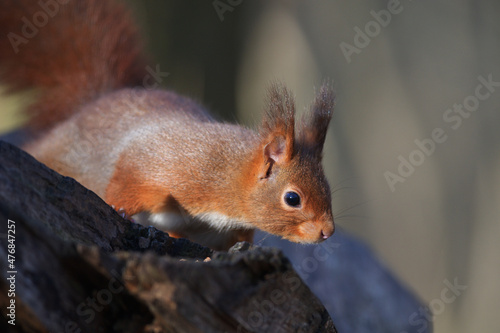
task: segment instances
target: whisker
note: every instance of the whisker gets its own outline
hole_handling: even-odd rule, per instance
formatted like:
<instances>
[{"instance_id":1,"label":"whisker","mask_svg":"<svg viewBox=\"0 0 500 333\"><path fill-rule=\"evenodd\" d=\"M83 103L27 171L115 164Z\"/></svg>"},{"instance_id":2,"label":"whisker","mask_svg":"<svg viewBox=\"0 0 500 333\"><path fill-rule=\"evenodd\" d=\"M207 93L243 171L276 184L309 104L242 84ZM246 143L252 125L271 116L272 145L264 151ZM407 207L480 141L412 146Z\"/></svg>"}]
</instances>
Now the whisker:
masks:
<instances>
[{"instance_id":1,"label":"whisker","mask_svg":"<svg viewBox=\"0 0 500 333\"><path fill-rule=\"evenodd\" d=\"M367 200L363 202L361 202L359 203L348 207L343 209L340 211L336 213L334 213L334 216L340 215L352 209L359 207L368 203L369 201Z\"/></svg>"},{"instance_id":2,"label":"whisker","mask_svg":"<svg viewBox=\"0 0 500 333\"><path fill-rule=\"evenodd\" d=\"M349 177L335 184L331 187L331 191L330 192L332 196L335 192L336 192L343 189L354 189L357 187L351 186L340 186L343 184L351 180L359 178L360 177L356 177L352 176L354 177Z\"/></svg>"},{"instance_id":3,"label":"whisker","mask_svg":"<svg viewBox=\"0 0 500 333\"><path fill-rule=\"evenodd\" d=\"M344 179L337 183L333 185L333 189L334 188L338 186L341 185L346 182L354 179L359 178L359 177L352 176L354 177L349 177L345 179Z\"/></svg>"},{"instance_id":4,"label":"whisker","mask_svg":"<svg viewBox=\"0 0 500 333\"><path fill-rule=\"evenodd\" d=\"M355 215L351 214L348 214L344 215L336 216L335 219L337 222L339 219L350 218L358 218L367 219L368 217L369 216Z\"/></svg>"},{"instance_id":5,"label":"whisker","mask_svg":"<svg viewBox=\"0 0 500 333\"><path fill-rule=\"evenodd\" d=\"M349 186L345 186L343 187L333 188L330 192L331 196L332 195L338 191L340 190L347 189L355 189L355 187Z\"/></svg>"},{"instance_id":6,"label":"whisker","mask_svg":"<svg viewBox=\"0 0 500 333\"><path fill-rule=\"evenodd\" d=\"M266 239L270 237L270 234L266 233L265 232L264 237L262 237L259 241L254 243L254 244L259 245L263 243Z\"/></svg>"}]
</instances>

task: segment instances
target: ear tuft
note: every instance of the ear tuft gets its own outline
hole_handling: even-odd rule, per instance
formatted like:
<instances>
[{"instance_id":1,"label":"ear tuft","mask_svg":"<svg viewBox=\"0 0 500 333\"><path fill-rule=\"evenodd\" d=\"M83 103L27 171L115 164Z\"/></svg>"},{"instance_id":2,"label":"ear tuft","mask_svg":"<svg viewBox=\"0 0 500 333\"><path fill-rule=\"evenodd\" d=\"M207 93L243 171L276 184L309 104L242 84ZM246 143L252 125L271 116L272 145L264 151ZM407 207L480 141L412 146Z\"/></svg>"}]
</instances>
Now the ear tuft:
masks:
<instances>
[{"instance_id":1,"label":"ear tuft","mask_svg":"<svg viewBox=\"0 0 500 333\"><path fill-rule=\"evenodd\" d=\"M295 106L294 99L291 92L281 83L277 82L273 82L268 89L267 103L262 126L260 133L265 156L271 159L278 164L287 162L292 158L294 145L295 128Z\"/></svg>"},{"instance_id":2,"label":"ear tuft","mask_svg":"<svg viewBox=\"0 0 500 333\"><path fill-rule=\"evenodd\" d=\"M332 117L335 103L335 94L331 83L327 80L325 80L311 105L309 114L304 116L304 117L299 128L299 137L302 145L312 152L317 157L321 159L323 147L325 140L329 123Z\"/></svg>"}]
</instances>

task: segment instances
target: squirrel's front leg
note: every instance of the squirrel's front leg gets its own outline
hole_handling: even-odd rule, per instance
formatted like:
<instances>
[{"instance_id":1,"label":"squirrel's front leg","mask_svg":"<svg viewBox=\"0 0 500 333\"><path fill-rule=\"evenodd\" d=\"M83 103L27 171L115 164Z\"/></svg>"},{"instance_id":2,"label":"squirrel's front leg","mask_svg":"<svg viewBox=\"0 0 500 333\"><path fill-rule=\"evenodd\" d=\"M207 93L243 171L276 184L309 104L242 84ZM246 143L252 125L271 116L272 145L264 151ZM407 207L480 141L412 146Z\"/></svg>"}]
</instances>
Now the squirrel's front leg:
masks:
<instances>
[{"instance_id":1,"label":"squirrel's front leg","mask_svg":"<svg viewBox=\"0 0 500 333\"><path fill-rule=\"evenodd\" d=\"M142 212L147 212L152 214L169 210L173 206L177 205L175 201L171 196L168 190L159 184L143 179L139 176L138 171L128 164L124 163L124 159L120 158L117 163L114 171L105 191L104 199L108 204L112 206L120 213L130 217Z\"/></svg>"}]
</instances>

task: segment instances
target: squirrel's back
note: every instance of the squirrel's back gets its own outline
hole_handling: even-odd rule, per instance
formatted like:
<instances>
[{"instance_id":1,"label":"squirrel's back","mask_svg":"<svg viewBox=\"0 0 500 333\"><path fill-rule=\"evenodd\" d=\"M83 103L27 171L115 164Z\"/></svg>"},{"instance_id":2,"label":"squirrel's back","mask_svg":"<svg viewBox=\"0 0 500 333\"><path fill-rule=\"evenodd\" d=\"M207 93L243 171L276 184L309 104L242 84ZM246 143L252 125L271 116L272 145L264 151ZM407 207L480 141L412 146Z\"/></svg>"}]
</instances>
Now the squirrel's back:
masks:
<instances>
[{"instance_id":1,"label":"squirrel's back","mask_svg":"<svg viewBox=\"0 0 500 333\"><path fill-rule=\"evenodd\" d=\"M109 1L93 0L80 1L54 0L44 1L22 0L2 0L0 15L0 76L3 82L7 82L10 92L29 90L36 90L37 100L27 109L30 129L34 131L43 131L68 118L82 105L101 95L120 88L137 86L141 85L147 74L145 57L142 53L142 47L138 32L126 7L114 0Z\"/></svg>"},{"instance_id":2,"label":"squirrel's back","mask_svg":"<svg viewBox=\"0 0 500 333\"><path fill-rule=\"evenodd\" d=\"M188 173L197 170L207 174L207 178L218 164L226 165L232 161L235 151L226 151L229 149L243 153L251 148L257 139L255 132L237 125L215 122L202 106L190 99L166 90L129 89L125 88L105 95L82 107L70 118L63 121L43 135L41 139L34 140L23 148L40 161L62 174L72 177L104 198L106 187L115 171L117 161L121 158L126 160L129 165L142 164L140 169L152 174L160 172L153 169L161 168L161 173L172 175L168 179L175 180L179 175L178 165L183 165L182 170ZM224 160L217 160L214 156L220 156ZM199 151L205 152L201 157ZM213 155L210 151L219 152Z\"/></svg>"}]
</instances>

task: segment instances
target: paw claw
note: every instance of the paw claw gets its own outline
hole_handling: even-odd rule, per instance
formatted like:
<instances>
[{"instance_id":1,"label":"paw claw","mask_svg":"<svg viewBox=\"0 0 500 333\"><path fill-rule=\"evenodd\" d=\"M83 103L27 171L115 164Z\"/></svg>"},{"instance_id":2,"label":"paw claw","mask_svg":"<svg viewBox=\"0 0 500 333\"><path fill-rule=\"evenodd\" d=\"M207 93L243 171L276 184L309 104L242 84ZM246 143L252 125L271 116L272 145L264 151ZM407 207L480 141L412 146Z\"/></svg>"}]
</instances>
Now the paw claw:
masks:
<instances>
[{"instance_id":1,"label":"paw claw","mask_svg":"<svg viewBox=\"0 0 500 333\"><path fill-rule=\"evenodd\" d=\"M122 207L118 209L116 209L116 206L112 205L110 206L123 218L135 223L135 221L136 220L132 219L131 215L128 215L125 209Z\"/></svg>"}]
</instances>

